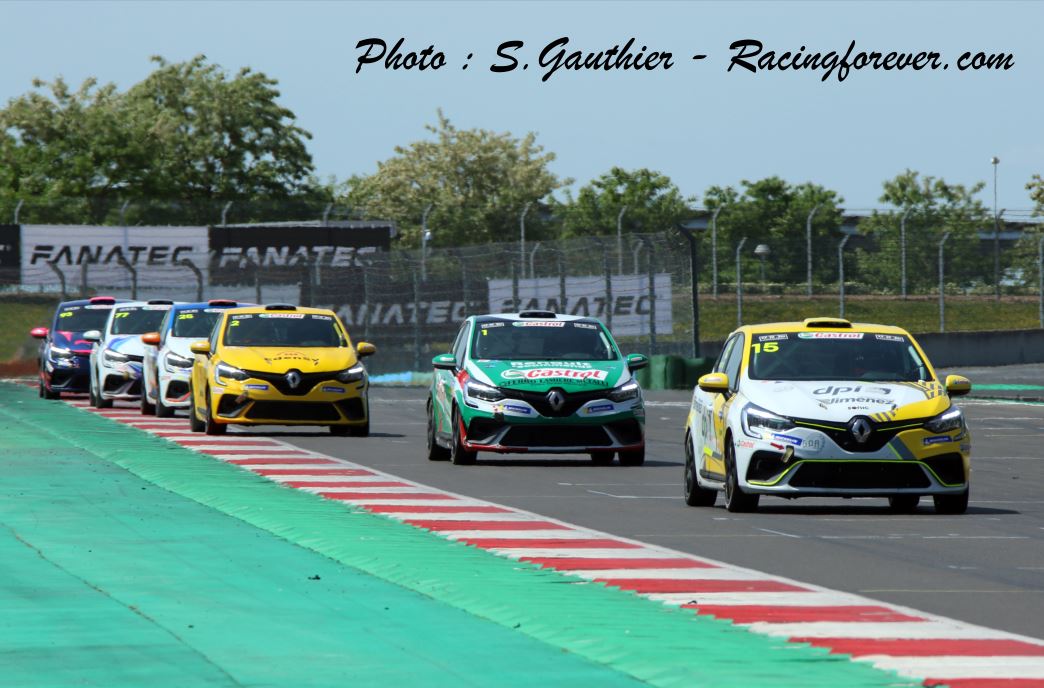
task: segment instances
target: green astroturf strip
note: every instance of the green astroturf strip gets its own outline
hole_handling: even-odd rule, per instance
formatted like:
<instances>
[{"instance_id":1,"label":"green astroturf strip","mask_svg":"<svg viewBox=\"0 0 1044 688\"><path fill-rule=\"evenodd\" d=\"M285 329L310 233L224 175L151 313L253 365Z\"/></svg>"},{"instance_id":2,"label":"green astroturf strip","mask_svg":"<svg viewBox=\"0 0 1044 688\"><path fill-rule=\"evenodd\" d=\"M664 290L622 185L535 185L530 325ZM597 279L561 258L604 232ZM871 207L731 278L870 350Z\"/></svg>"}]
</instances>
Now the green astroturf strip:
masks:
<instances>
[{"instance_id":1,"label":"green astroturf strip","mask_svg":"<svg viewBox=\"0 0 1044 688\"><path fill-rule=\"evenodd\" d=\"M973 390L980 391L1040 391L1044 390L1044 386L1037 385L1017 384L975 384Z\"/></svg>"},{"instance_id":2,"label":"green astroturf strip","mask_svg":"<svg viewBox=\"0 0 1044 688\"><path fill-rule=\"evenodd\" d=\"M586 583L442 539L415 528L280 485L106 419L36 397L34 391L0 383L0 572L0 665L22 672L13 685L67 685L74 674L88 685L150 684L284 686L315 685L543 685L610 686L643 682L658 686L913 686L919 683L813 648L772 638L597 584Z\"/></svg>"}]
</instances>

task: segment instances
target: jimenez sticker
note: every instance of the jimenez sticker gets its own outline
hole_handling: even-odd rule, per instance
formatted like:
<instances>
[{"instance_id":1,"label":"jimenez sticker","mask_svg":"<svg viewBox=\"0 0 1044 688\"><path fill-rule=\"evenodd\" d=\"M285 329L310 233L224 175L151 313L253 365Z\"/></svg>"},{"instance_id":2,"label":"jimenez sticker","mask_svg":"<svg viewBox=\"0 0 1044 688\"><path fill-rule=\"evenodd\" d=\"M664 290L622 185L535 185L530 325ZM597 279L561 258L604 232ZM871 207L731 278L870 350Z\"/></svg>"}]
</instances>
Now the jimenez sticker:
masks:
<instances>
[{"instance_id":1,"label":"jimenez sticker","mask_svg":"<svg viewBox=\"0 0 1044 688\"><path fill-rule=\"evenodd\" d=\"M812 333L798 333L798 337L804 339L853 339L851 340L862 339L865 333L842 332L816 332Z\"/></svg>"},{"instance_id":2,"label":"jimenez sticker","mask_svg":"<svg viewBox=\"0 0 1044 688\"><path fill-rule=\"evenodd\" d=\"M510 369L502 372L500 377L506 380L540 380L554 378L585 381L589 380L598 381L604 381L607 377L607 372L603 370L592 369L588 370L578 370L562 368L534 368L525 370Z\"/></svg>"}]
</instances>

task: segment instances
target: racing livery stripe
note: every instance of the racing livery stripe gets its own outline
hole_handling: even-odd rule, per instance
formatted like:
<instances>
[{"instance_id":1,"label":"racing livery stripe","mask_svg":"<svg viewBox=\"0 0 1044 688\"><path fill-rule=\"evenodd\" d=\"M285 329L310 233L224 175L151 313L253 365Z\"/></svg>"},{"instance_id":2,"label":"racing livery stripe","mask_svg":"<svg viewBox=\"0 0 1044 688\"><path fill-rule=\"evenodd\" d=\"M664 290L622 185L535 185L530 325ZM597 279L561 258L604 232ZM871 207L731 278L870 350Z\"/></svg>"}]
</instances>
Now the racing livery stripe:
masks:
<instances>
[{"instance_id":1,"label":"racing livery stripe","mask_svg":"<svg viewBox=\"0 0 1044 688\"><path fill-rule=\"evenodd\" d=\"M279 441L249 450L253 438L237 432L221 439L236 442L236 450L225 449L224 442L198 439L184 433L184 419L162 424L145 419L132 410L92 410L106 417L151 433L275 481L288 488L316 493L431 532L433 537L441 537L573 577L632 592L693 613L725 620L751 632L785 638L913 679L925 686L950 686L954 688L1024 688L1044 686L1044 642L815 586L580 527L514 508L444 491L329 456L305 451Z\"/></svg>"}]
</instances>

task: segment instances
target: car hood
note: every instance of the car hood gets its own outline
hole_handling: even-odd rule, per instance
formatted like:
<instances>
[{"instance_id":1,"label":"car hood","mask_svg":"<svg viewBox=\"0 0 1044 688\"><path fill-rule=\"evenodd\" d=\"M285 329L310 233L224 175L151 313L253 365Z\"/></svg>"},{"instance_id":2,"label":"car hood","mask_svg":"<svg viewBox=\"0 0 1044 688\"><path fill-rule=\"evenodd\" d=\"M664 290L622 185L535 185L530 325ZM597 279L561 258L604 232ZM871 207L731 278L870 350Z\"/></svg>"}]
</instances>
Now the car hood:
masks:
<instances>
[{"instance_id":1,"label":"car hood","mask_svg":"<svg viewBox=\"0 0 1044 688\"><path fill-rule=\"evenodd\" d=\"M629 380L631 376L625 361L522 361L478 360L467 363L468 373L479 381L499 387L526 391L543 392L557 387L568 393L612 388Z\"/></svg>"},{"instance_id":2,"label":"car hood","mask_svg":"<svg viewBox=\"0 0 1044 688\"><path fill-rule=\"evenodd\" d=\"M231 365L247 370L269 372L279 374L295 369L305 373L341 370L355 365L357 359L352 349L345 347L227 347L222 351L221 359Z\"/></svg>"},{"instance_id":3,"label":"car hood","mask_svg":"<svg viewBox=\"0 0 1044 688\"><path fill-rule=\"evenodd\" d=\"M68 349L76 353L89 354L93 343L82 338L84 332L80 331L65 331L55 330L51 332L51 346Z\"/></svg>"},{"instance_id":4,"label":"car hood","mask_svg":"<svg viewBox=\"0 0 1044 688\"><path fill-rule=\"evenodd\" d=\"M137 334L131 335L116 335L107 340L102 348L106 348L124 354L134 356L143 357L145 353L145 349L146 345L141 341L141 335Z\"/></svg>"},{"instance_id":5,"label":"car hood","mask_svg":"<svg viewBox=\"0 0 1044 688\"><path fill-rule=\"evenodd\" d=\"M897 383L893 382L871 383L856 381L779 381L745 380L743 393L751 402L774 413L794 418L815 419L843 423L855 416L864 415L883 422L934 416L948 408L951 402L939 382L921 382Z\"/></svg>"}]
</instances>

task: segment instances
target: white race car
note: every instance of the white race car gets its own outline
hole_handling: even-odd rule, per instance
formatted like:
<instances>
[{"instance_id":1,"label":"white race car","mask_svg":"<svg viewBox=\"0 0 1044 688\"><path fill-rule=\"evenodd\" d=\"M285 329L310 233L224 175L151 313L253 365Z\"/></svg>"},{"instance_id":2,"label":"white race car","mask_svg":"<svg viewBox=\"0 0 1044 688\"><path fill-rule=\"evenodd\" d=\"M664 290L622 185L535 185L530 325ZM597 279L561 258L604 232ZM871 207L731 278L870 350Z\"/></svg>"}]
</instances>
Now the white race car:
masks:
<instances>
[{"instance_id":1,"label":"white race car","mask_svg":"<svg viewBox=\"0 0 1044 688\"><path fill-rule=\"evenodd\" d=\"M166 300L120 302L110 313L103 330L92 330L84 333L83 338L93 343L89 361L90 381L90 402L92 406L102 408L112 406L113 400L138 400L141 393L141 374L145 347L140 335L156 330L163 318L174 302Z\"/></svg>"},{"instance_id":2,"label":"white race car","mask_svg":"<svg viewBox=\"0 0 1044 688\"><path fill-rule=\"evenodd\" d=\"M142 340L145 344L142 380L141 410L143 414L154 414L159 417L172 417L176 408L188 409L191 405L189 386L194 356L190 349L191 342L209 338L222 310L252 305L229 300L211 300L206 302L174 304L169 310L157 330L142 335Z\"/></svg>"},{"instance_id":3,"label":"white race car","mask_svg":"<svg viewBox=\"0 0 1044 688\"><path fill-rule=\"evenodd\" d=\"M691 506L713 506L718 491L724 491L726 508L734 512L756 510L761 494L790 498L812 496L887 497L893 510L913 511L922 496L932 495L938 513L963 513L968 505L971 439L960 409L951 403L951 397L968 393L972 386L966 378L950 374L942 384L915 339L901 328L853 323L840 319L819 318L796 322L743 326L730 335L712 372L701 377L693 398L685 435L685 500Z\"/></svg>"}]
</instances>

